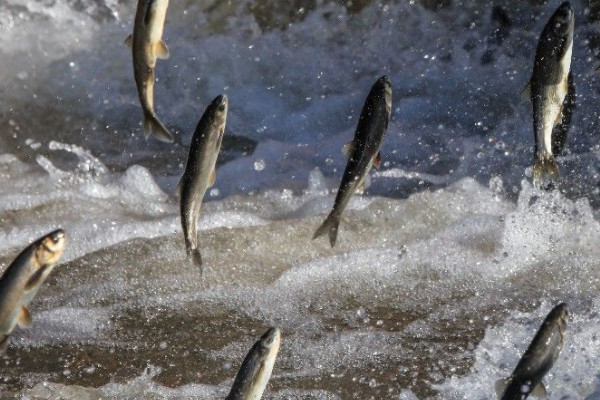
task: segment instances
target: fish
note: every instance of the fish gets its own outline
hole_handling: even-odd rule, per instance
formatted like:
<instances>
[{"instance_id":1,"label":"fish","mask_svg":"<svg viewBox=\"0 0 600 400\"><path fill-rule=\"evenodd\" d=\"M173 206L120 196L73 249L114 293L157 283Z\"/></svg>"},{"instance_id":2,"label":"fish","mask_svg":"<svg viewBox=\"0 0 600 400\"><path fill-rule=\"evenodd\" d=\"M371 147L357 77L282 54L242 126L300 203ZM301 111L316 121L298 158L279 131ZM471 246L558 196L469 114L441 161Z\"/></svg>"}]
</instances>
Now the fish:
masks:
<instances>
[{"instance_id":1,"label":"fish","mask_svg":"<svg viewBox=\"0 0 600 400\"><path fill-rule=\"evenodd\" d=\"M162 37L169 0L138 0L133 31L125 40L125 44L132 49L133 69L137 90L143 113L143 127L146 140L152 133L156 139L171 144L174 140L173 136L158 118L154 110L154 72L157 59L168 59L169 51Z\"/></svg>"},{"instance_id":2,"label":"fish","mask_svg":"<svg viewBox=\"0 0 600 400\"><path fill-rule=\"evenodd\" d=\"M212 186L216 179L215 166L222 142L225 129L228 106L228 99L226 95L218 95L209 105L204 112L197 125L191 141L186 167L178 187L178 191L180 198L180 207L181 219L187 255L197 266L202 267L202 257L198 247L197 228L203 198L208 187Z\"/></svg>"},{"instance_id":3,"label":"fish","mask_svg":"<svg viewBox=\"0 0 600 400\"><path fill-rule=\"evenodd\" d=\"M547 189L552 188L559 178L559 172L555 157L553 141L561 140L552 134L555 127L561 125L565 99L569 91L569 80L573 43L574 19L574 12L568 1L562 3L553 14L544 28L540 37L536 51L532 76L525 92L529 93L533 106L533 124L535 144L533 174L533 182L535 186ZM571 90L574 91L574 86L571 82Z\"/></svg>"},{"instance_id":4,"label":"fish","mask_svg":"<svg viewBox=\"0 0 600 400\"><path fill-rule=\"evenodd\" d=\"M568 307L564 302L554 307L547 316L527 349L509 378L498 380L495 386L497 397L502 400L519 400L526 399L529 395L546 398L546 390L541 381L544 376L552 367L558 358L565 342L568 314Z\"/></svg>"},{"instance_id":5,"label":"fish","mask_svg":"<svg viewBox=\"0 0 600 400\"><path fill-rule=\"evenodd\" d=\"M366 99L359 118L353 141L344 148L348 156L348 160L334 203L333 209L314 235L313 240L327 233L331 247L335 247L341 216L351 197L356 192L362 192L364 185L365 178L373 165L378 167L380 163L380 157L379 150L391 116L392 88L390 81L387 76L382 76L373 85Z\"/></svg>"},{"instance_id":6,"label":"fish","mask_svg":"<svg viewBox=\"0 0 600 400\"><path fill-rule=\"evenodd\" d=\"M266 332L253 346L245 358L237 374L231 389L225 400L260 400L270 378L280 345L281 341L281 335L279 329L275 328L269 328Z\"/></svg>"},{"instance_id":7,"label":"fish","mask_svg":"<svg viewBox=\"0 0 600 400\"><path fill-rule=\"evenodd\" d=\"M63 230L58 229L40 238L23 250L9 266L0 278L0 354L6 350L9 337L18 324L21 327L29 327L32 323L32 318L27 306L33 299L43 283L49 275L60 258L65 248L67 237Z\"/></svg>"}]
</instances>

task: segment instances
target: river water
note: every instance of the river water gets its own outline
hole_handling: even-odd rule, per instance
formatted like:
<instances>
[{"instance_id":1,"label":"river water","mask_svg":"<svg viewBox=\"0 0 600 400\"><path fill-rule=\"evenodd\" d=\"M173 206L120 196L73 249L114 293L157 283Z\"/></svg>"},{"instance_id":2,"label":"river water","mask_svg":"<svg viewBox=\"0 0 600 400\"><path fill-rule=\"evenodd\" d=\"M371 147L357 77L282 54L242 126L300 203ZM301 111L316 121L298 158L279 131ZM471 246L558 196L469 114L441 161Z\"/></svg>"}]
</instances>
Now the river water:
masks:
<instances>
[{"instance_id":1,"label":"river water","mask_svg":"<svg viewBox=\"0 0 600 400\"><path fill-rule=\"evenodd\" d=\"M13 333L8 352L0 358L0 399L119 399L224 398L247 350L270 325L282 329L282 346L264 399L493 399L494 381L509 375L550 308L566 301L571 310L566 347L545 380L550 398L600 400L600 266L598 92L598 34L584 3L573 1L577 21L572 65L578 97L566 151L558 160L563 181L557 190L545 193L530 187L533 140L530 104L520 95L530 76L538 36L557 3L454 1L443 7L423 7L420 2L238 1L171 1L164 35L171 57L157 62L155 93L156 114L176 134L176 145L144 139L129 50L122 42L132 28L135 3L115 0L4 0L0 5L0 272L30 241L61 226L70 236L63 258L32 304L33 327ZM332 250L325 238L310 240L330 208L346 162L340 148L351 139L369 86L385 73L393 83L392 118L381 150L382 170L371 173L371 185L364 196L354 196L342 220L337 246ZM186 259L175 188L181 176L194 126L211 99L223 92L230 98L226 137L215 184L207 193L198 232L206 268L203 274Z\"/></svg>"}]
</instances>

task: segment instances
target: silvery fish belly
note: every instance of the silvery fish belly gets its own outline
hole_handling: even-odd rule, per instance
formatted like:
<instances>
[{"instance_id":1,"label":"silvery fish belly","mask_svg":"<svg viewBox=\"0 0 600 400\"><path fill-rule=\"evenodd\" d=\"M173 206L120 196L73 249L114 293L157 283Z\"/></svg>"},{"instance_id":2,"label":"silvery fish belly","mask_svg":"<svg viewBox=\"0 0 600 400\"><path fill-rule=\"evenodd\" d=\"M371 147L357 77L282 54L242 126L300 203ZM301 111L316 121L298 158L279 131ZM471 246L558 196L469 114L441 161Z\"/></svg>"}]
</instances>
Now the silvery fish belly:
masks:
<instances>
[{"instance_id":1,"label":"silvery fish belly","mask_svg":"<svg viewBox=\"0 0 600 400\"><path fill-rule=\"evenodd\" d=\"M133 32L124 42L131 47L135 82L144 117L143 126L146 138L152 133L158 140L170 143L174 140L172 135L157 117L154 110L154 71L157 58L166 59L170 56L168 49L162 38L168 4L168 0L138 0Z\"/></svg>"},{"instance_id":2,"label":"silvery fish belly","mask_svg":"<svg viewBox=\"0 0 600 400\"><path fill-rule=\"evenodd\" d=\"M533 108L533 121L535 141L535 149L533 175L534 185L546 188L552 187L559 178L558 168L553 151L553 129L562 123L563 106L569 87L569 76L573 42L574 14L569 2L565 2L560 5L544 28L539 40L536 52L533 71L529 86Z\"/></svg>"},{"instance_id":3,"label":"silvery fish belly","mask_svg":"<svg viewBox=\"0 0 600 400\"><path fill-rule=\"evenodd\" d=\"M237 374L229 394L225 400L260 400L265 390L271 375L280 345L281 339L281 335L279 329L275 328L270 328L253 346L245 358Z\"/></svg>"},{"instance_id":4,"label":"silvery fish belly","mask_svg":"<svg viewBox=\"0 0 600 400\"><path fill-rule=\"evenodd\" d=\"M39 239L22 251L6 270L0 279L0 353L6 348L9 336L18 324L23 327L31 325L31 315L26 307L36 295L41 285L48 276L58 261L64 250L66 242L66 236L63 230L57 230Z\"/></svg>"},{"instance_id":5,"label":"silvery fish belly","mask_svg":"<svg viewBox=\"0 0 600 400\"><path fill-rule=\"evenodd\" d=\"M353 141L346 148L348 160L334 203L332 211L315 233L313 239L328 233L331 248L335 245L341 215L351 197L357 190L361 191L366 176L372 165L379 163L379 151L384 134L387 129L391 113L392 89L391 84L387 76L381 76L372 87L368 95L360 115Z\"/></svg>"},{"instance_id":6,"label":"silvery fish belly","mask_svg":"<svg viewBox=\"0 0 600 400\"><path fill-rule=\"evenodd\" d=\"M191 142L186 167L179 186L181 219L187 254L198 266L202 267L202 258L198 247L197 230L197 222L200 217L202 201L208 187L212 186L216 179L215 168L225 129L228 105L227 95L218 95L206 109L198 123Z\"/></svg>"},{"instance_id":7,"label":"silvery fish belly","mask_svg":"<svg viewBox=\"0 0 600 400\"><path fill-rule=\"evenodd\" d=\"M565 339L568 315L567 304L561 303L554 308L547 316L513 372L508 379L500 380L496 383L496 393L501 400L519 400L527 398L530 394L539 397L545 397L546 390L541 381L557 360L564 345Z\"/></svg>"}]
</instances>

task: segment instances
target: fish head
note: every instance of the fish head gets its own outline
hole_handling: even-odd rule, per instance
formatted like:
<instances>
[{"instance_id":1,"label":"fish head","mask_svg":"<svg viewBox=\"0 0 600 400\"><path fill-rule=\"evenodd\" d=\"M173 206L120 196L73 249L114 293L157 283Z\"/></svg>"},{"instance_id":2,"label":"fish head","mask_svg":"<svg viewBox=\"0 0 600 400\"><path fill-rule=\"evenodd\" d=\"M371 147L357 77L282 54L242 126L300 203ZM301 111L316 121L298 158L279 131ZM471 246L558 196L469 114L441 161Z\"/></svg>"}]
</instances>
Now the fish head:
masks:
<instances>
[{"instance_id":1,"label":"fish head","mask_svg":"<svg viewBox=\"0 0 600 400\"><path fill-rule=\"evenodd\" d=\"M48 234L41 239L35 251L35 256L40 267L42 267L56 263L61 256L65 248L67 238L66 234L61 228Z\"/></svg>"},{"instance_id":2,"label":"fish head","mask_svg":"<svg viewBox=\"0 0 600 400\"><path fill-rule=\"evenodd\" d=\"M217 129L224 130L228 108L228 100L227 96L223 94L218 96L211 102L210 109L211 124Z\"/></svg>"},{"instance_id":3,"label":"fish head","mask_svg":"<svg viewBox=\"0 0 600 400\"><path fill-rule=\"evenodd\" d=\"M392 87L391 82L388 77L385 75L381 77L380 77L378 81L383 87L384 99L385 100L386 112L388 116L388 120L389 119L391 114L392 92Z\"/></svg>"},{"instance_id":4,"label":"fish head","mask_svg":"<svg viewBox=\"0 0 600 400\"><path fill-rule=\"evenodd\" d=\"M570 4L570 2L566 1L559 6L552 16L550 20L551 25L553 33L558 37L565 38L572 37L574 28L574 12Z\"/></svg>"},{"instance_id":5,"label":"fish head","mask_svg":"<svg viewBox=\"0 0 600 400\"><path fill-rule=\"evenodd\" d=\"M269 358L274 357L277 353L279 349L281 340L281 334L279 328L270 328L260 339L259 341L261 353L265 358Z\"/></svg>"},{"instance_id":6,"label":"fish head","mask_svg":"<svg viewBox=\"0 0 600 400\"><path fill-rule=\"evenodd\" d=\"M556 320L561 334L565 335L564 334L566 330L569 314L568 308L566 303L561 303L555 307L551 312L554 320Z\"/></svg>"}]
</instances>

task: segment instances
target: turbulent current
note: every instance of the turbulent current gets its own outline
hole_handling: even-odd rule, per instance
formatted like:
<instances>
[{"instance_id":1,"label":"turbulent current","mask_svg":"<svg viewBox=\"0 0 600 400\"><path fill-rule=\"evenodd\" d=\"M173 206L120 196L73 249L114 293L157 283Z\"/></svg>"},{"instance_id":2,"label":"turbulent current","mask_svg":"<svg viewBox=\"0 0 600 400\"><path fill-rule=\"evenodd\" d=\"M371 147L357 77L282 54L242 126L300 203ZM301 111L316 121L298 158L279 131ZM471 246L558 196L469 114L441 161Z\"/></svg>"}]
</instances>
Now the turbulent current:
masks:
<instances>
[{"instance_id":1,"label":"turbulent current","mask_svg":"<svg viewBox=\"0 0 600 400\"><path fill-rule=\"evenodd\" d=\"M494 399L494 382L510 374L550 308L562 301L571 309L565 348L544 381L551 399L600 399L600 139L598 133L600 76L595 71L600 42L592 6L572 0L576 22L572 68L578 97L566 150L558 159L562 182L555 191L539 191L531 186L533 147L531 104L520 95L530 76L539 33L559 2L447 1L346 2L300 0L288 2L170 0L164 35L171 57L157 62L155 92L156 113L175 134L175 145L144 138L129 49L122 42L132 29L135 2L115 0L5 0L0 3L0 263L2 272L23 248L43 234L60 227L70 236L64 256L31 305L33 327L14 331L7 352L0 356L0 399L224 399L247 351L270 325L282 329L281 347L264 399ZM340 149L351 140L364 99L374 81L385 73L393 85L392 117L382 147L382 165L364 195L354 195L343 216L336 247L331 249L326 238L310 239L331 208L346 161ZM175 188L181 175L195 124L210 100L222 92L229 97L229 114L215 185L208 190L199 225L199 241L205 266L203 275L186 257Z\"/></svg>"}]
</instances>

